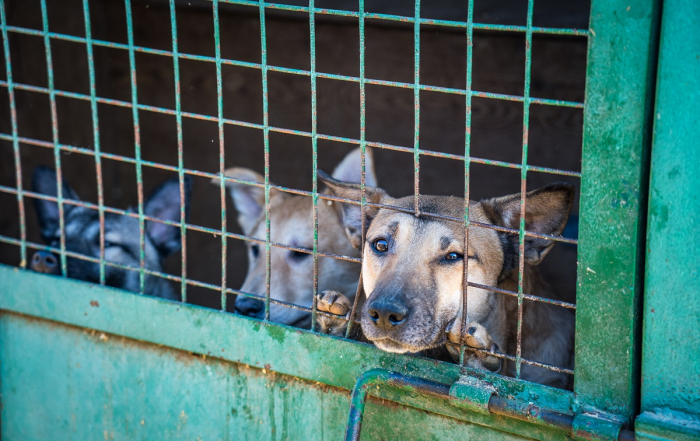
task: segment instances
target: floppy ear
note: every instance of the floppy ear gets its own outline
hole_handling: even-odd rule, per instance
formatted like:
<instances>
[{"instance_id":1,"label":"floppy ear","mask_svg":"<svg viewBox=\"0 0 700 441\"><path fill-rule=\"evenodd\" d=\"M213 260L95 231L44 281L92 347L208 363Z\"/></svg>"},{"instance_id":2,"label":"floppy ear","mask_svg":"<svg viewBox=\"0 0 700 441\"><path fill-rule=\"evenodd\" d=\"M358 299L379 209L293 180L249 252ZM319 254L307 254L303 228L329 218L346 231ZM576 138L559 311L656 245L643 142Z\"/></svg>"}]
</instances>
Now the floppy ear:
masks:
<instances>
[{"instance_id":1,"label":"floppy ear","mask_svg":"<svg viewBox=\"0 0 700 441\"><path fill-rule=\"evenodd\" d=\"M181 197L178 177L162 182L149 196L144 203L144 214L150 217L180 223L180 213ZM152 221L146 221L146 232L161 254L165 257L181 249L181 230L179 226L170 225ZM184 176L184 191L185 221L187 221L190 203L192 180L190 176Z\"/></svg>"},{"instance_id":2,"label":"floppy ear","mask_svg":"<svg viewBox=\"0 0 700 441\"><path fill-rule=\"evenodd\" d=\"M358 147L346 155L346 156L338 165L331 176L336 180L352 183L361 183L361 149ZM377 187L377 180L374 168L373 150L366 146L365 153L365 182L366 186Z\"/></svg>"},{"instance_id":3,"label":"floppy ear","mask_svg":"<svg viewBox=\"0 0 700 441\"><path fill-rule=\"evenodd\" d=\"M574 200L575 190L573 185L566 183L554 183L526 193L525 231L555 236L560 235L565 228ZM520 223L520 193L508 196L481 201L482 207L494 224L518 230ZM539 264L553 246L554 242L548 239L525 236L525 259L527 263L534 265ZM518 235L509 233L503 233L512 247L518 248Z\"/></svg>"},{"instance_id":4,"label":"floppy ear","mask_svg":"<svg viewBox=\"0 0 700 441\"><path fill-rule=\"evenodd\" d=\"M354 204L342 203L343 223L347 235L353 247L360 248L362 237L362 211L359 204ZM323 171L318 170L318 176L321 181L326 184L331 194L338 197L360 201L361 199L361 185L354 183L342 182L333 178ZM391 199L384 190L374 187L365 186L365 198L366 202L375 203L385 203ZM365 222L367 228L371 221L376 215L379 210L377 207L365 206Z\"/></svg>"},{"instance_id":5,"label":"floppy ear","mask_svg":"<svg viewBox=\"0 0 700 441\"><path fill-rule=\"evenodd\" d=\"M51 243L57 235L59 227L59 211L58 204L53 201L38 199L34 199L35 208L37 213L42 237L45 242ZM44 166L39 166L34 170L32 180L32 190L37 193L57 197L57 176L55 170ZM64 178L62 185L62 195L63 199L80 200L76 193L72 190ZM65 217L72 210L80 208L69 204L64 204L63 207Z\"/></svg>"},{"instance_id":6,"label":"floppy ear","mask_svg":"<svg viewBox=\"0 0 700 441\"><path fill-rule=\"evenodd\" d=\"M265 188L231 181L226 181L226 186L232 198L238 214L238 222L242 229L245 235L249 235L260 217L264 213L265 205ZM225 176L232 178L262 183L264 182L264 176L249 169L238 167L235 167L225 170ZM274 189L270 189L270 199L279 192ZM211 182L215 185L220 185L219 178L214 178Z\"/></svg>"}]
</instances>

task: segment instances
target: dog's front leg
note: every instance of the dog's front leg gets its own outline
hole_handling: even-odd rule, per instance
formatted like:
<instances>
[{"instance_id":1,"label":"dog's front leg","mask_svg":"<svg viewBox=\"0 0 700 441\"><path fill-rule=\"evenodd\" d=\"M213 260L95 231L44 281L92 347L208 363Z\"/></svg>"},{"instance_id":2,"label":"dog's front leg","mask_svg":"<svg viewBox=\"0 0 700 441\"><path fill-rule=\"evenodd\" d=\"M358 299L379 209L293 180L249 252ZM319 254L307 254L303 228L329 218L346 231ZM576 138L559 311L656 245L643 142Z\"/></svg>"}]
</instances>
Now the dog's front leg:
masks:
<instances>
[{"instance_id":1,"label":"dog's front leg","mask_svg":"<svg viewBox=\"0 0 700 441\"><path fill-rule=\"evenodd\" d=\"M477 322L471 322L466 325L466 331L464 339L464 343L469 347L489 351L489 354L482 351L471 351L467 350L465 354L466 365L475 369L486 370L496 373L501 371L503 363L503 359L494 355L500 352L498 344L494 342L485 327ZM447 344L447 348L454 361L459 362L459 345L461 341L461 317L460 315L447 330L447 339L455 345Z\"/></svg>"},{"instance_id":2,"label":"dog's front leg","mask_svg":"<svg viewBox=\"0 0 700 441\"><path fill-rule=\"evenodd\" d=\"M340 292L331 290L320 292L317 298L317 311L322 313L317 315L315 331L335 336L344 337L348 326L348 315L351 309L352 305L349 299Z\"/></svg>"}]
</instances>

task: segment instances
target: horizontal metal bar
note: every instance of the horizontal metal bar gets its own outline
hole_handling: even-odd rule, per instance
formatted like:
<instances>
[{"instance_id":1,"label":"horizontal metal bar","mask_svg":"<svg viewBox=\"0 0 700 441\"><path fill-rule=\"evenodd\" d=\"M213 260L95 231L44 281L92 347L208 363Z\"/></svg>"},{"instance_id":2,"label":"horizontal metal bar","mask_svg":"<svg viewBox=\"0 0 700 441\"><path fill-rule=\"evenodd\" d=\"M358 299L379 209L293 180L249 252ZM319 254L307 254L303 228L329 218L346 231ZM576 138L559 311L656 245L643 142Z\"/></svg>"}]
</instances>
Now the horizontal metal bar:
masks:
<instances>
[{"instance_id":1,"label":"horizontal metal bar","mask_svg":"<svg viewBox=\"0 0 700 441\"><path fill-rule=\"evenodd\" d=\"M185 223L185 229L213 235L218 238L222 233L220 229L214 229L197 225ZM318 251L318 255L322 257L326 257L358 263L361 263L361 259L356 257L342 255L328 252ZM225 237L235 239L262 244L266 243L265 239L260 239L235 233L227 232ZM71 205L89 209L98 210L99 206L89 202L67 199L63 200L64 205ZM106 212L139 219L139 214L137 213L106 206L102 208ZM270 245L275 247L282 248L305 253L310 253L314 252L310 249L270 241ZM55 202L58 200L56 197L24 190L23 195L28 197ZM143 215L143 219L145 220L178 227L182 224L178 222L170 221L145 215ZM12 187L0 186L0 193L17 194L17 190Z\"/></svg>"},{"instance_id":2,"label":"horizontal metal bar","mask_svg":"<svg viewBox=\"0 0 700 441\"><path fill-rule=\"evenodd\" d=\"M524 294L525 299L549 304L575 310L575 304L550 299L529 294ZM316 253L321 257L332 258L361 264L361 258L320 251ZM519 293L499 288L483 285L472 282L467 282L468 286L490 290L495 292L516 297ZM279 248L291 250L312 255L314 250L275 242L270 242L270 245ZM221 236L221 230L213 229L186 223L187 229L217 236ZM239 234L227 232L226 237L265 245L265 240ZM106 206L103 211L131 217L138 219L138 213L131 212ZM25 190L24 195L28 197L56 202L58 198ZM92 209L97 209L97 205L85 202L72 200L64 200L64 205L72 205ZM144 215L143 219L177 227L181 224L172 221L168 221ZM170 279L174 281L182 281L179 277L157 272L150 270L145 270L148 274ZM95 259L89 256L67 251L65 255L99 263L99 259ZM59 253L60 251L49 246L31 242L25 242L35 248ZM0 242L21 245L21 241L0 234ZM0 193L16 194L17 190L11 187L0 186ZM139 268L107 262L108 265L130 270ZM227 293L255 296L228 288ZM212 289L220 290L221 286L213 285L206 285Z\"/></svg>"},{"instance_id":3,"label":"horizontal metal bar","mask_svg":"<svg viewBox=\"0 0 700 441\"><path fill-rule=\"evenodd\" d=\"M345 439L347 441L359 441L366 399L370 390L379 390L380 386L387 386L423 395L429 397L443 399L459 407L461 401L450 394L450 385L383 369L372 369L362 374L357 380L353 389ZM531 402L525 402L503 397L495 393L488 400L488 411L492 414L516 419L538 425L562 430L571 435L573 431L574 415L540 407ZM634 440L634 431L623 429L619 433L618 440Z\"/></svg>"},{"instance_id":4,"label":"horizontal metal bar","mask_svg":"<svg viewBox=\"0 0 700 441\"><path fill-rule=\"evenodd\" d=\"M143 272L148 275L158 277L178 283L184 282L188 285L209 289L217 292L221 292L221 286L178 276L144 268ZM129 271L140 272L141 268L138 266L131 266L108 261L67 250L65 252L67 257L78 259L93 263L102 263L106 266L117 268ZM25 241L27 248L58 253L60 252L60 248L50 246L29 241ZM226 288L226 294L239 295L263 301L265 300L265 296L255 294L230 288ZM311 312L311 308L275 299L270 299L271 303L290 308L307 312ZM7 236L0 235L0 243L3 243L20 246L21 241ZM317 311L317 313L331 318L336 318L339 316L321 311ZM355 323L360 323L356 319Z\"/></svg>"},{"instance_id":5,"label":"horizontal metal bar","mask_svg":"<svg viewBox=\"0 0 700 441\"><path fill-rule=\"evenodd\" d=\"M502 352L492 352L486 349L476 348L465 345L464 347L466 351L487 355L501 359L517 362L518 358ZM574 375L574 370L561 367L545 363L528 360L524 358L520 358L520 361L526 364L566 374ZM445 344L461 351L461 344L448 341L445 342Z\"/></svg>"},{"instance_id":6,"label":"horizontal metal bar","mask_svg":"<svg viewBox=\"0 0 700 441\"><path fill-rule=\"evenodd\" d=\"M314 134L304 131L269 126L268 129L273 132L288 134L318 139L354 144L358 145L361 141L357 139L321 134ZM538 166L526 165L527 171L546 173L581 178L580 172ZM507 168L518 169L522 168L521 164L507 162L474 157L469 157L470 162ZM457 155L429 150L419 149L419 154L427 156L464 161L465 157L461 155ZM367 146L397 151L415 153L413 148L399 146L378 142L366 141ZM265 129L265 125L224 118L222 123L250 128ZM153 106L138 104L137 109L175 116L175 110ZM17 89L46 94L50 93L49 89L38 86L16 83L12 86ZM88 101L92 100L88 95L72 92L53 90L54 95ZM128 108L133 108L133 103L112 99L96 97L96 102ZM220 118L212 116L188 112L182 112L183 117L214 122L218 122ZM0 87L7 87L7 82L0 80ZM6 140L9 135L0 133ZM30 138L20 138L25 140Z\"/></svg>"},{"instance_id":7,"label":"horizontal metal bar","mask_svg":"<svg viewBox=\"0 0 700 441\"><path fill-rule=\"evenodd\" d=\"M524 102L524 97L515 95L502 94L436 86L392 81L376 79L372 79L318 72L314 72L314 77L351 82L386 86L391 87L410 89L418 88L419 90L461 95L469 94L474 97L478 97L520 102ZM45 32L28 28L13 26L8 26L7 30L11 32L36 36L47 36L51 38L79 43L87 43L86 38L53 32ZM540 98L530 98L530 103L552 106L576 108L584 108L584 103L571 101ZM269 71L306 76L312 76L311 71L269 65L264 68ZM263 68L262 64L221 58L220 63L222 64L261 70ZM137 52L170 57L175 57L174 53L170 51L139 46L134 46L133 50ZM177 52L177 58L198 61L216 63L217 59L213 57ZM114 49L129 50L129 45L102 40L90 40L94 46L108 47Z\"/></svg>"},{"instance_id":8,"label":"horizontal metal bar","mask_svg":"<svg viewBox=\"0 0 700 441\"><path fill-rule=\"evenodd\" d=\"M265 3L264 7L268 9L307 13L312 12L317 14L356 18L360 18L360 13L352 11L344 10L321 8L313 8L275 3ZM556 35L589 36L589 31L585 29L567 28L536 27L531 27L532 33ZM391 21L406 23L415 23L415 17L377 13L364 12L362 15L365 19L371 19ZM526 32L526 26L489 24L483 24L473 23L474 29L494 31L513 32ZM418 22L422 25L432 25L448 27L462 28L466 29L468 24L467 22L460 21L419 18ZM249 6L259 7L259 2L251 0L220 0L220 3L225 3Z\"/></svg>"},{"instance_id":9,"label":"horizontal metal bar","mask_svg":"<svg viewBox=\"0 0 700 441\"><path fill-rule=\"evenodd\" d=\"M570 244L577 245L578 241L574 239L555 236L526 231L524 235ZM519 234L519 230L470 220L471 225L508 233ZM290 193L313 197L312 192L270 184L270 188ZM19 142L53 149L53 143L19 136ZM464 219L426 212L420 215L462 224ZM359 205L360 201L323 194L319 194L319 198L339 202ZM367 202L367 206L382 208L413 214L412 210L390 205ZM61 150L90 155L94 154L93 150L59 144ZM141 164L156 168L173 171L179 171L178 167L147 161L141 161ZM114 154L102 153L101 157L129 163L136 163L135 159ZM204 172L191 169L183 169L185 173L197 176L211 178L219 178L218 174ZM257 182L225 177L226 180L264 188L264 184ZM35 197L51 200L49 196L28 192ZM12 140L11 135L0 133L0 139L7 140ZM86 202L72 201L74 205L88 206ZM121 210L117 212L130 216L138 216ZM170 222L153 218L152 220L166 224ZM12 187L3 187L5 192L12 192ZM93 208L98 206L90 204L88 208ZM194 229L205 227L190 226ZM217 234L215 230L211 230L212 234ZM172 223L177 227L181 224Z\"/></svg>"}]
</instances>

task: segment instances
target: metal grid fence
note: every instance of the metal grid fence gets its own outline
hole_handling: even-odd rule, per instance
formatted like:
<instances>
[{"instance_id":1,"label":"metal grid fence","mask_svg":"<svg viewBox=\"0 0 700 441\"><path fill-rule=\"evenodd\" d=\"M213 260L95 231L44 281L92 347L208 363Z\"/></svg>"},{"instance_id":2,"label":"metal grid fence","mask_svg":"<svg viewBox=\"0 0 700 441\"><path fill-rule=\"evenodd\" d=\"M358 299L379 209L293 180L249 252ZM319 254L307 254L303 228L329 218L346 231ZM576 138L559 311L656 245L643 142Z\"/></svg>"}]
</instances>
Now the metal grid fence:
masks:
<instances>
[{"instance_id":1,"label":"metal grid fence","mask_svg":"<svg viewBox=\"0 0 700 441\"><path fill-rule=\"evenodd\" d=\"M92 39L89 0L82 0L86 37L50 32L46 0L41 0L42 30L8 25L4 1L0 0L0 17L7 78L1 82L9 97L12 134L0 133L0 139L13 142L16 176L16 187L0 186L0 192L16 195L19 212L20 239L0 235L0 241L20 248L20 267L27 267L27 248L50 251L60 256L61 273L66 276L68 256L100 264L100 284L105 284L105 265L139 272L140 290L144 294L146 275L157 276L179 283L182 301L187 302L187 285L219 291L224 311L229 294L256 298L265 302L265 320L270 320L270 303L310 312L312 316L312 330L318 313L315 300L318 293L318 256L361 263L361 259L318 250L318 199L361 205L363 212L366 207L386 208L463 224L465 228L486 228L518 235L519 251L518 292L467 282L468 265L464 260L463 333L466 325L467 287L483 288L518 299L517 355L497 354L515 363L518 377L523 363L572 374L573 370L524 359L521 354L523 304L525 300L543 302L575 310L575 304L539 297L523 291L525 236L535 237L577 245L577 240L525 231L526 182L528 171L579 177L580 172L528 165L528 137L530 106L534 104L565 107L583 108L584 103L530 97L530 84L533 34L588 36L588 30L532 26L534 0L527 0L527 25L519 26L474 23L473 17L474 0L470 0L467 22L421 18L421 0L415 0L415 15L411 17L365 12L364 0L359 0L358 12L316 8L313 0L306 7L242 0L212 0L215 44L215 58L179 52L175 0L169 0L172 51L135 46L131 0L125 0L128 44ZM514 229L469 220L469 203L464 203L464 218L457 218L419 211L420 156L440 157L464 162L464 200L469 201L471 162L521 170L520 228ZM143 176L144 166L177 172L182 202L186 175L220 179L221 229L214 229L186 223L184 201L180 207L180 222L165 221L144 214ZM475 30L516 32L525 34L525 65L524 92L522 96L483 92L472 89L473 37ZM100 222L100 248L99 259L67 250L63 234L58 248L27 241L24 197L57 202L61 232L64 228L64 205L79 206L98 211ZM479 158L470 155L472 97L521 102L523 107L522 162L516 163ZM366 78L365 73L365 23L367 19L412 23L414 31L414 83L408 83ZM464 29L467 43L466 64L466 89L442 87L420 84L420 51L421 25L432 25ZM366 140L366 111L365 88L367 84L414 90L414 142L412 148ZM414 154L414 211L368 202L365 197L365 154L367 146ZM464 155L454 155L420 148L420 91L430 91L464 96L466 110ZM317 72L316 67L316 15L342 16L357 19L359 27L359 77ZM266 13L267 9L308 13L310 36L310 70L294 69L267 64ZM319 134L317 127L317 78L358 83L360 91L360 139ZM357 145L361 147L361 200L356 201L319 193L317 174L319 139ZM268 75L271 71L309 77L311 88L311 131L304 131L269 125L268 96ZM311 308L272 299L270 293L271 247L278 247L313 255L314 301ZM270 132L284 133L310 138L313 152L313 188L307 191L270 184ZM226 3L257 7L259 11L261 42L261 62L257 63L222 58L219 27L219 3ZM313 202L314 241L311 249L270 241L270 189L311 197ZM263 124L223 118L222 65L240 66L260 70L262 83ZM261 130L264 137L264 183L225 177L224 128L227 124ZM226 181L264 188L265 194L265 240L228 232L226 216ZM172 59L175 85L175 109L145 105L138 102L135 53L162 55ZM216 64L217 117L182 111L180 95L179 60L195 60ZM265 245L266 272L264 296L231 288L227 283L227 242L229 238ZM176 116L178 160L177 167L144 160L141 155L139 110ZM199 119L218 123L219 174L184 168L182 118ZM145 221L157 222L179 227L182 239L181 276L175 276L145 268ZM128 51L130 67L131 102L96 96L94 46L106 47ZM52 41L61 40L83 44L87 52L90 94L83 94L59 90L54 87L52 51ZM49 86L42 87L14 82L8 33L43 36ZM104 216L106 212L136 218L139 222L140 264L138 269L105 260ZM188 230L213 234L221 239L221 281L219 286L187 278L186 234ZM132 109L134 137L134 158L101 152L97 104L105 104ZM90 102L95 149L60 144L58 134L57 96ZM102 173L102 158L134 164L136 169L138 208L136 213L105 206ZM61 152L77 153L94 157L98 196L97 204L67 199L62 193ZM22 168L20 162L20 143L53 150L57 180L57 197L29 191L22 187ZM19 135L15 96L16 89L49 95L52 127L52 143ZM360 282L350 315L349 336L353 322L357 323L356 306L362 286ZM463 364L465 351L481 351L461 344L461 360ZM364 247L366 228L364 224L362 242ZM465 233L465 250L469 244Z\"/></svg>"}]
</instances>

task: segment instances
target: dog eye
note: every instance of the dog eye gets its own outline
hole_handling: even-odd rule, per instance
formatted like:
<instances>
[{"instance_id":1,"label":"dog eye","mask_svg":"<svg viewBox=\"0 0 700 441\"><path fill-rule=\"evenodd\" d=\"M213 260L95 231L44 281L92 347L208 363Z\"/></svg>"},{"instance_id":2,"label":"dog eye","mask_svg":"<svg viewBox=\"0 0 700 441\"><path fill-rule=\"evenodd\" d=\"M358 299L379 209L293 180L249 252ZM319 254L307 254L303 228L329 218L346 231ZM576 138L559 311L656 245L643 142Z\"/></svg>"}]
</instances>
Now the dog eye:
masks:
<instances>
[{"instance_id":1,"label":"dog eye","mask_svg":"<svg viewBox=\"0 0 700 441\"><path fill-rule=\"evenodd\" d=\"M372 244L374 250L380 253L384 253L388 251L388 244L386 240L384 239L376 239Z\"/></svg>"},{"instance_id":2,"label":"dog eye","mask_svg":"<svg viewBox=\"0 0 700 441\"><path fill-rule=\"evenodd\" d=\"M259 254L259 246L256 244L252 245L251 246L251 252L254 258L257 258Z\"/></svg>"},{"instance_id":3,"label":"dog eye","mask_svg":"<svg viewBox=\"0 0 700 441\"><path fill-rule=\"evenodd\" d=\"M464 256L463 255L456 252L451 252L446 255L444 259L447 261L456 261L462 259L463 259Z\"/></svg>"},{"instance_id":4,"label":"dog eye","mask_svg":"<svg viewBox=\"0 0 700 441\"><path fill-rule=\"evenodd\" d=\"M299 261L304 260L307 258L311 256L312 255L304 252L298 251L291 250L293 251L290 251L290 256L292 260Z\"/></svg>"},{"instance_id":5,"label":"dog eye","mask_svg":"<svg viewBox=\"0 0 700 441\"><path fill-rule=\"evenodd\" d=\"M104 243L104 248L106 249L117 246L120 246L120 244L112 242L105 240ZM97 244L99 247L99 236L97 240Z\"/></svg>"}]
</instances>

